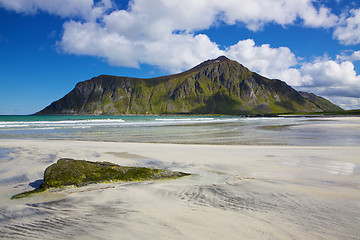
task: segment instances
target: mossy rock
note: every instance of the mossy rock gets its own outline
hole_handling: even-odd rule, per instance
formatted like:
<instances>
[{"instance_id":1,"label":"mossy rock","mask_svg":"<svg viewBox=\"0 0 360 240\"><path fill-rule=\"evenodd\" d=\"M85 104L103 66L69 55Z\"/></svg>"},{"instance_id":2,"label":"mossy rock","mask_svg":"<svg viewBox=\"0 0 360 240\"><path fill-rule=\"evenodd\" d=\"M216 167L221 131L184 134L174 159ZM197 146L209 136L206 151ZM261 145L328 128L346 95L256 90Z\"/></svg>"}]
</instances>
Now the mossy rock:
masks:
<instances>
[{"instance_id":1,"label":"mossy rock","mask_svg":"<svg viewBox=\"0 0 360 240\"><path fill-rule=\"evenodd\" d=\"M44 173L44 180L39 189L25 192L18 194L11 198L14 199L26 197L35 193L42 192L50 188L59 188L67 186L73 186L80 187L89 184L106 182L127 181L143 181L161 179L173 179L189 175L188 173L159 169L154 169L142 167L126 167L107 162L92 162L83 160L65 159L61 159L57 161L57 163L53 164L47 168Z\"/></svg>"}]
</instances>

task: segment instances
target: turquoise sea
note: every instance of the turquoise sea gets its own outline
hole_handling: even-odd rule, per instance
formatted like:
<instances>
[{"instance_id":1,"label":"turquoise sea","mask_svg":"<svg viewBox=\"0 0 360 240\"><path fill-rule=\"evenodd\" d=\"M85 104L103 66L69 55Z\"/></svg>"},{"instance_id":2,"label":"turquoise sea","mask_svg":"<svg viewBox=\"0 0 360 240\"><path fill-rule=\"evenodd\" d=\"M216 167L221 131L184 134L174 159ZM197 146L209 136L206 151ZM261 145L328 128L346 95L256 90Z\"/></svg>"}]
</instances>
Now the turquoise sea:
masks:
<instances>
[{"instance_id":1,"label":"turquoise sea","mask_svg":"<svg viewBox=\"0 0 360 240\"><path fill-rule=\"evenodd\" d=\"M360 146L360 125L359 118L323 117L273 117L269 118L259 117L217 116L0 116L0 139L56 139L100 141L131 142L169 143L196 144L266 145L318 146Z\"/></svg>"}]
</instances>

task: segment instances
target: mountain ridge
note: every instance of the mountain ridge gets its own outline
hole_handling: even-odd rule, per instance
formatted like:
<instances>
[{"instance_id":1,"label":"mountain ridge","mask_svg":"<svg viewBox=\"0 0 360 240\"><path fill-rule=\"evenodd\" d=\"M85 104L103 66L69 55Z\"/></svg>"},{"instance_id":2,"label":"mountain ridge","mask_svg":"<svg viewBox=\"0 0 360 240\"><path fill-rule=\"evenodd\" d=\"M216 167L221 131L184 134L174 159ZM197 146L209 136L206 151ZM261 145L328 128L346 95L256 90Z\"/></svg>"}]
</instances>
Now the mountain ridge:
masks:
<instances>
[{"instance_id":1,"label":"mountain ridge","mask_svg":"<svg viewBox=\"0 0 360 240\"><path fill-rule=\"evenodd\" d=\"M117 114L176 114L180 113L201 114L248 114L302 112L318 112L342 109L327 100L314 95L301 94L281 80L269 79L251 71L239 63L222 56L214 59L205 61L186 71L176 74L145 79L128 77L120 77L108 75L103 75L78 83L73 90L60 99L54 102L36 114L40 115L55 114L75 114L84 115L93 114L97 115L104 114L108 115Z\"/></svg>"}]
</instances>

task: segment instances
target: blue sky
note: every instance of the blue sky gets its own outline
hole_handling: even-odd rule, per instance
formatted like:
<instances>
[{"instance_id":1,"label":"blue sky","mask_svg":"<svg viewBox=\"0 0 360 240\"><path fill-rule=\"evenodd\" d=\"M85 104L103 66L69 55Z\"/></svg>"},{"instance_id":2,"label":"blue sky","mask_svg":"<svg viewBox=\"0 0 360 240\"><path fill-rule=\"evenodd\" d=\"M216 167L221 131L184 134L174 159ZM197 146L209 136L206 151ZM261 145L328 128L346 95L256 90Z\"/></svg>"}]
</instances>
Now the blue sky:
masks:
<instances>
[{"instance_id":1,"label":"blue sky","mask_svg":"<svg viewBox=\"0 0 360 240\"><path fill-rule=\"evenodd\" d=\"M360 109L360 5L359 1L331 0L196 0L135 0L131 1L103 0L0 0L0 114L31 114L37 112L73 89L76 83L103 74L149 78L179 72L190 68L208 59L212 59L222 55L239 62L251 70L267 77L280 79L285 81L296 89L315 93L325 97L346 109Z\"/></svg>"}]
</instances>

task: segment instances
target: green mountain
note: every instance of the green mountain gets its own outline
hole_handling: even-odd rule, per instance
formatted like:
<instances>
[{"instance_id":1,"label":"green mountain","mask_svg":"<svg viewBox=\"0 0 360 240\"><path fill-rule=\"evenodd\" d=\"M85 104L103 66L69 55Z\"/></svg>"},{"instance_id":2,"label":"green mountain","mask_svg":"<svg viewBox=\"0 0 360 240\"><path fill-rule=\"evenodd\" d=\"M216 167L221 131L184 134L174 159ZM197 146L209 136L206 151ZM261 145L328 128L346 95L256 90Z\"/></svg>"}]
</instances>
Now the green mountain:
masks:
<instances>
[{"instance_id":1,"label":"green mountain","mask_svg":"<svg viewBox=\"0 0 360 240\"><path fill-rule=\"evenodd\" d=\"M187 71L178 74L148 79L102 75L83 82L79 82L73 90L65 96L36 114L160 114L192 113L197 114L253 114L299 112L318 112L327 111L329 106L336 106L324 99L320 101L313 101L304 96L282 81L269 79L252 72L242 65L223 56L216 59L206 61Z\"/></svg>"}]
</instances>

